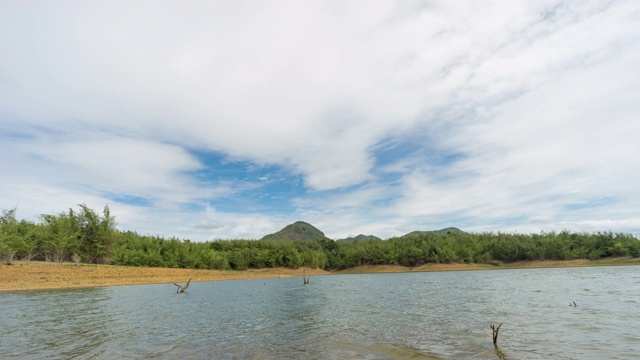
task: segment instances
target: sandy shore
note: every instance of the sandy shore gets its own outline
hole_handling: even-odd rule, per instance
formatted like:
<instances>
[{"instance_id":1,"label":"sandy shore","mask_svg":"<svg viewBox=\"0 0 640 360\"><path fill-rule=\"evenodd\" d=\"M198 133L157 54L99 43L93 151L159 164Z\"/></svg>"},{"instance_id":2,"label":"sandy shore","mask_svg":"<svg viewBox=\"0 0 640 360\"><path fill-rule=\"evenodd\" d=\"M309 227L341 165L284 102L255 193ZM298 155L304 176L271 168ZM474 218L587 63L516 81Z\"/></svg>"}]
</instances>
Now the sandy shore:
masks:
<instances>
[{"instance_id":1,"label":"sandy shore","mask_svg":"<svg viewBox=\"0 0 640 360\"><path fill-rule=\"evenodd\" d=\"M66 263L27 262L14 262L13 265L0 264L0 291L36 290L131 285L171 283L175 282L184 284L193 273L192 282L211 281L238 280L302 276L303 270L297 269L277 268L241 271L203 270L135 267L107 265L82 264L78 265ZM329 274L329 272L318 269L304 269L307 275Z\"/></svg>"},{"instance_id":2,"label":"sandy shore","mask_svg":"<svg viewBox=\"0 0 640 360\"><path fill-rule=\"evenodd\" d=\"M505 264L503 263L498 266L489 264L461 264L457 263L449 264L428 264L417 267L410 268L396 265L382 265L372 266L368 265L339 271L335 273L346 274L377 273L411 272L454 271L487 270L512 269L551 268L574 267L599 266L613 266L640 265L640 258L622 257L617 258L610 258L599 260L585 260L587 259L558 261L554 260L540 261L525 261Z\"/></svg>"},{"instance_id":3,"label":"sandy shore","mask_svg":"<svg viewBox=\"0 0 640 360\"><path fill-rule=\"evenodd\" d=\"M193 282L210 281L238 280L302 276L303 269L278 268L241 271L202 270L159 268L129 267L123 266L81 264L77 266L67 263L25 262L14 262L13 265L0 264L0 291L10 291L56 289L166 283L170 284L174 282L185 283L193 273ZM349 274L407 272L484 270L565 267L640 265L640 258L630 258L626 257L592 261L586 260L519 262L497 266L486 264L430 264L412 268L393 265L364 266L333 272L317 269L305 269L306 275Z\"/></svg>"}]
</instances>

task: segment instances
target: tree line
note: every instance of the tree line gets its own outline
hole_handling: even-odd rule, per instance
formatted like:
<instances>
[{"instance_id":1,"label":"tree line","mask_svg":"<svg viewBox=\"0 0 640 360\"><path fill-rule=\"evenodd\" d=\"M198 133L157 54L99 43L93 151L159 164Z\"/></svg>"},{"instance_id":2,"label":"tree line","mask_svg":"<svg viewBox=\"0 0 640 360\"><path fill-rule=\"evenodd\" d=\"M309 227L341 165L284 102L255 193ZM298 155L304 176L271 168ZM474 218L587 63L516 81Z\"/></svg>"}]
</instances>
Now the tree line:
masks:
<instances>
[{"instance_id":1,"label":"tree line","mask_svg":"<svg viewBox=\"0 0 640 360\"><path fill-rule=\"evenodd\" d=\"M70 209L66 212L53 215L40 215L40 221L36 223L25 220L18 221L15 216L16 209L4 210L0 219L0 255L10 264L14 258L28 261L33 260L38 260L59 262L68 261L91 263L109 263L118 232L115 227L115 217L111 214L108 206L104 207L102 215L84 205L79 205L79 210Z\"/></svg>"},{"instance_id":2,"label":"tree line","mask_svg":"<svg viewBox=\"0 0 640 360\"><path fill-rule=\"evenodd\" d=\"M202 242L142 235L132 231L117 230L115 219L106 205L101 214L83 205L79 205L79 209L51 215L42 215L37 223L15 218L15 210L4 210L0 219L0 254L7 264L15 260L34 260L58 262L75 262L154 267L245 270L249 268L286 267L290 268L309 267L331 270L344 269L364 265L401 265L411 267L432 263L486 263L513 262L525 260L546 260L597 259L608 257L640 256L640 241L630 234L606 232L590 233L553 232L536 234L450 232L445 234L433 233L416 233L384 240L374 238L358 241L311 240L301 241L269 239L257 240L218 240Z\"/></svg>"}]
</instances>

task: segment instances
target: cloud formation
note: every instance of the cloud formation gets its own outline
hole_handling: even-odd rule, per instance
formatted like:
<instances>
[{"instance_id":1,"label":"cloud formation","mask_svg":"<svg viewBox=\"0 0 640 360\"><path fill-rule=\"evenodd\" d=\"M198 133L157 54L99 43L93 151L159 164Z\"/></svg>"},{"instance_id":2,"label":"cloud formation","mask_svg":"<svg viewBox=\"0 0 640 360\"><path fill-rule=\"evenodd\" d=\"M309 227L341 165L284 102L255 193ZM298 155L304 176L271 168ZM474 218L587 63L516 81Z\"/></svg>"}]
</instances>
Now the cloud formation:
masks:
<instances>
[{"instance_id":1,"label":"cloud formation","mask_svg":"<svg viewBox=\"0 0 640 360\"><path fill-rule=\"evenodd\" d=\"M0 209L18 207L18 216L33 219L40 213L58 212L82 202L97 209L109 203L122 229L197 240L263 236L299 219L311 222L333 238L364 233L387 237L414 230L454 226L473 231L620 231L640 234L640 195L634 180L639 178L640 93L640 6L634 2L495 1L369 2L286 1L267 3L253 1L181 2L170 1L94 2L3 1L0 8L0 146Z\"/></svg>"}]
</instances>

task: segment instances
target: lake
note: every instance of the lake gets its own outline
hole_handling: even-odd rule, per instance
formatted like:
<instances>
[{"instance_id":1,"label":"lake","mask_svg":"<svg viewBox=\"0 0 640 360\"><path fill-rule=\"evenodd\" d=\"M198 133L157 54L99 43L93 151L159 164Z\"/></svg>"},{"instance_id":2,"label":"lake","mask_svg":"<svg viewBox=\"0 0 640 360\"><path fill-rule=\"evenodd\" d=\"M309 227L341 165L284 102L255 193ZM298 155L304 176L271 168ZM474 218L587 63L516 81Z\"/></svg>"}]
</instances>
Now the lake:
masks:
<instances>
[{"instance_id":1,"label":"lake","mask_svg":"<svg viewBox=\"0 0 640 360\"><path fill-rule=\"evenodd\" d=\"M278 279L191 283L186 293L177 294L174 284L67 290L0 293L0 358L33 359L312 359L498 359L493 347L491 324L503 323L497 342L507 359L634 359L640 357L640 266L539 269L312 276L310 285L303 285L302 277ZM568 305L575 301L578 307Z\"/></svg>"}]
</instances>

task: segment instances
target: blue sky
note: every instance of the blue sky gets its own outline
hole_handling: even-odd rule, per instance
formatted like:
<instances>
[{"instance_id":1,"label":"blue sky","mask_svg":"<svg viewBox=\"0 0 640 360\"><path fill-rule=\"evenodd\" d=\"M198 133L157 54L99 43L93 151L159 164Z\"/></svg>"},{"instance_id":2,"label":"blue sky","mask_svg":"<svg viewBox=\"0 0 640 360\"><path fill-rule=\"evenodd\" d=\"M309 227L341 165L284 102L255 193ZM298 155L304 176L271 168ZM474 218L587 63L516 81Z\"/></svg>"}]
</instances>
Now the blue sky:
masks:
<instances>
[{"instance_id":1,"label":"blue sky","mask_svg":"<svg viewBox=\"0 0 640 360\"><path fill-rule=\"evenodd\" d=\"M640 233L640 2L634 1L179 1L0 1L0 209L17 208L17 217L36 221L41 213L58 213L82 203L98 210L109 204L120 229L195 240L259 238L299 219L313 224L333 239L369 233L385 238L413 231L456 226L468 231L532 232L565 230Z\"/></svg>"}]
</instances>

